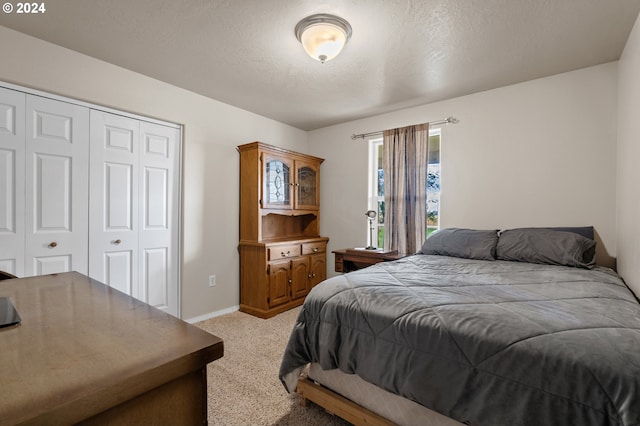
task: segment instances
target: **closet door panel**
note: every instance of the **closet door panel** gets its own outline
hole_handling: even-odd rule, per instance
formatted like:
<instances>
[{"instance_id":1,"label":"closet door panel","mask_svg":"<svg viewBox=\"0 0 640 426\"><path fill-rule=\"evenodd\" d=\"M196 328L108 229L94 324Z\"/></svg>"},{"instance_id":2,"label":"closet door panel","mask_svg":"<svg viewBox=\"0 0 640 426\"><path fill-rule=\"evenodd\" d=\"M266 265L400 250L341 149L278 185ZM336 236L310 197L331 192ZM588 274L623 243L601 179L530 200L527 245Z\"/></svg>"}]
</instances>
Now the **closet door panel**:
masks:
<instances>
[{"instance_id":1,"label":"closet door panel","mask_svg":"<svg viewBox=\"0 0 640 426\"><path fill-rule=\"evenodd\" d=\"M25 110L26 94L16 91L0 88L0 270L19 276L24 276L25 200L25 181L24 177L25 157Z\"/></svg>"},{"instance_id":2,"label":"closet door panel","mask_svg":"<svg viewBox=\"0 0 640 426\"><path fill-rule=\"evenodd\" d=\"M35 228L37 233L54 232L72 232L72 198L73 185L71 180L72 168L72 158L67 156L48 155L35 153L34 158L35 164L33 170L35 175L32 182L33 186L35 221Z\"/></svg>"},{"instance_id":3,"label":"closet door panel","mask_svg":"<svg viewBox=\"0 0 640 426\"><path fill-rule=\"evenodd\" d=\"M174 314L178 313L179 293L178 282L179 278L178 257L178 227L179 199L177 199L179 180L178 172L179 168L179 131L174 128L141 121L141 168L140 172L142 211L140 217L140 248L143 254L141 261L141 287L139 291L142 300L158 308Z\"/></svg>"},{"instance_id":4,"label":"closet door panel","mask_svg":"<svg viewBox=\"0 0 640 426\"><path fill-rule=\"evenodd\" d=\"M58 273L61 271L70 271L72 259L70 255L65 255L57 256L43 256L32 259L33 264L31 268L33 272L33 275L44 275Z\"/></svg>"},{"instance_id":5,"label":"closet door panel","mask_svg":"<svg viewBox=\"0 0 640 426\"><path fill-rule=\"evenodd\" d=\"M168 247L163 247L159 248L144 249L144 263L143 268L145 280L144 281L144 290L146 294L146 303L161 309L167 309L171 302L170 288L168 280L170 275L168 272L169 266Z\"/></svg>"},{"instance_id":6,"label":"closet door panel","mask_svg":"<svg viewBox=\"0 0 640 426\"><path fill-rule=\"evenodd\" d=\"M10 258L11 254L2 259L0 259L0 270L11 273L12 274L18 276L19 271L23 270L22 266L19 270L17 267L17 260L14 256L14 258Z\"/></svg>"},{"instance_id":7,"label":"closet door panel","mask_svg":"<svg viewBox=\"0 0 640 426\"><path fill-rule=\"evenodd\" d=\"M139 159L139 121L101 111L91 110L90 207L90 217L89 230L91 242L89 252L89 276L139 299L140 298L137 286L139 271L138 217L139 207L138 187Z\"/></svg>"},{"instance_id":8,"label":"closet door panel","mask_svg":"<svg viewBox=\"0 0 640 426\"><path fill-rule=\"evenodd\" d=\"M89 140L89 112L88 108L36 96L28 95L26 101L27 130L26 135L26 212L25 265L25 275L37 275L73 271L84 273L88 272L88 178Z\"/></svg>"},{"instance_id":9,"label":"closet door panel","mask_svg":"<svg viewBox=\"0 0 640 426\"><path fill-rule=\"evenodd\" d=\"M134 184L133 180L134 166L130 164L124 164L109 162L104 162L103 168L104 174L104 186L103 190L105 195L104 200L104 227L105 231L134 231L133 223L134 215L133 211L134 195Z\"/></svg>"},{"instance_id":10,"label":"closet door panel","mask_svg":"<svg viewBox=\"0 0 640 426\"><path fill-rule=\"evenodd\" d=\"M124 250L120 251L109 251L104 253L104 273L105 279L102 281L112 287L127 294L132 294L132 285L134 280L133 273L133 261L132 263L133 253L131 250Z\"/></svg>"}]
</instances>

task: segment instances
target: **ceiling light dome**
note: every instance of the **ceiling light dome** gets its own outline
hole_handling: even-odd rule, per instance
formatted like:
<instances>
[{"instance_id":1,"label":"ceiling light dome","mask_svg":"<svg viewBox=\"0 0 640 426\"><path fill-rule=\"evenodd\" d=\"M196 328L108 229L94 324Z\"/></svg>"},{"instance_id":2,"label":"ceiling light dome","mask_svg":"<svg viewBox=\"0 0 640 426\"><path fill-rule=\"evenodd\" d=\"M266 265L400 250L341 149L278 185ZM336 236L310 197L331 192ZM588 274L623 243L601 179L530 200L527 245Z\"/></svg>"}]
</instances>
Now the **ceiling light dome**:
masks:
<instances>
[{"instance_id":1,"label":"ceiling light dome","mask_svg":"<svg viewBox=\"0 0 640 426\"><path fill-rule=\"evenodd\" d=\"M352 28L347 21L340 17L328 14L314 14L303 19L295 26L295 33L297 38L302 44L304 49L310 57L323 63L336 57L342 50L344 46L351 36L352 32Z\"/></svg>"}]
</instances>

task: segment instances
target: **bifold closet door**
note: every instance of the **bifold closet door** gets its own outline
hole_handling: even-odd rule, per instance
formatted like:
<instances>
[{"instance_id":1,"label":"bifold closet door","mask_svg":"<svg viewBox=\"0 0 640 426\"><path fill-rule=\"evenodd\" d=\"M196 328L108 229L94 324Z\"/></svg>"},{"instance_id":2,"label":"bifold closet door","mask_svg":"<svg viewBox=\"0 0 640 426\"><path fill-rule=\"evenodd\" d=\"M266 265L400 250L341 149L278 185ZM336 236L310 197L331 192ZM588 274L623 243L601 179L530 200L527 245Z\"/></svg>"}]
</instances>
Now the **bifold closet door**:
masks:
<instances>
[{"instance_id":1,"label":"bifold closet door","mask_svg":"<svg viewBox=\"0 0 640 426\"><path fill-rule=\"evenodd\" d=\"M89 130L89 112L88 108L36 96L28 95L26 108L25 203L25 276L50 274L62 272L76 271L87 274L88 230Z\"/></svg>"},{"instance_id":2,"label":"bifold closet door","mask_svg":"<svg viewBox=\"0 0 640 426\"><path fill-rule=\"evenodd\" d=\"M141 211L139 219L140 276L140 299L151 305L177 316L179 309L178 267L179 251L179 184L179 144L180 134L178 129L147 122L140 122L141 142L140 193Z\"/></svg>"},{"instance_id":3,"label":"bifold closet door","mask_svg":"<svg viewBox=\"0 0 640 426\"><path fill-rule=\"evenodd\" d=\"M90 276L160 309L175 315L179 312L178 242L179 184L178 166L179 150L179 129L91 110L90 225Z\"/></svg>"},{"instance_id":4,"label":"bifold closet door","mask_svg":"<svg viewBox=\"0 0 640 426\"><path fill-rule=\"evenodd\" d=\"M89 231L90 237L89 262L89 275L93 278L134 297L139 298L136 286L138 275L138 204L139 122L133 119L98 111L92 110L90 117L91 139L90 172L90 216Z\"/></svg>"},{"instance_id":5,"label":"bifold closet door","mask_svg":"<svg viewBox=\"0 0 640 426\"><path fill-rule=\"evenodd\" d=\"M89 112L87 108L7 89L0 89L0 268L20 277L73 271L88 273L88 188Z\"/></svg>"},{"instance_id":6,"label":"bifold closet door","mask_svg":"<svg viewBox=\"0 0 640 426\"><path fill-rule=\"evenodd\" d=\"M88 273L88 179L89 141L89 108L36 96L28 95L26 99L26 150L25 183L26 187L25 204L25 276L40 275L72 271Z\"/></svg>"},{"instance_id":7,"label":"bifold closet door","mask_svg":"<svg viewBox=\"0 0 640 426\"><path fill-rule=\"evenodd\" d=\"M25 155L25 109L26 95L21 92L0 88L0 270L19 276L24 276L24 255L25 191L25 177L24 173Z\"/></svg>"}]
</instances>

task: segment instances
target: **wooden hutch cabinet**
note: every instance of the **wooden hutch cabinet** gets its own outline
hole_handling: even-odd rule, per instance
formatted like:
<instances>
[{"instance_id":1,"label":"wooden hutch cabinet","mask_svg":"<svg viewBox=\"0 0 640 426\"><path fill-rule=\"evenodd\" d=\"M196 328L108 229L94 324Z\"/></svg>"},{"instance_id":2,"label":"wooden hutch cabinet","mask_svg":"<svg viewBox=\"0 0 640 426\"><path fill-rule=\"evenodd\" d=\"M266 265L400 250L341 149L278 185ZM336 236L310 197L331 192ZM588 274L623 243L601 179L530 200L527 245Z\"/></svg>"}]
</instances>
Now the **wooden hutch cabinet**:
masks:
<instances>
[{"instance_id":1,"label":"wooden hutch cabinet","mask_svg":"<svg viewBox=\"0 0 640 426\"><path fill-rule=\"evenodd\" d=\"M259 142L254 142L237 147L240 154L240 310L265 319L300 305L312 287L326 278L326 249L328 238L319 236L319 214L320 166L323 159L279 148Z\"/></svg>"}]
</instances>

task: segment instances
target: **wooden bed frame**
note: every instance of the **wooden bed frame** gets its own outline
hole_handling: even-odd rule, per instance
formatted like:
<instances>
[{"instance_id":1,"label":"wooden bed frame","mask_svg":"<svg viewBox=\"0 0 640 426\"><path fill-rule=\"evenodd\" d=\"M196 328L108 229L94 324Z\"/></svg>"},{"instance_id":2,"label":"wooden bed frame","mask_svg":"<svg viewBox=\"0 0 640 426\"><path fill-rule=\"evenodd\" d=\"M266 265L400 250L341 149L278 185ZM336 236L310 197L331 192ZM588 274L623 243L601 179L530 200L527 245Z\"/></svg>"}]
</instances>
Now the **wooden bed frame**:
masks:
<instances>
[{"instance_id":1,"label":"wooden bed frame","mask_svg":"<svg viewBox=\"0 0 640 426\"><path fill-rule=\"evenodd\" d=\"M391 426L396 424L383 417L341 396L325 387L314 382L306 377L301 377L298 382L296 391L301 397L301 405L307 406L309 400L310 401L345 420L357 426L368 426L372 425Z\"/></svg>"}]
</instances>

